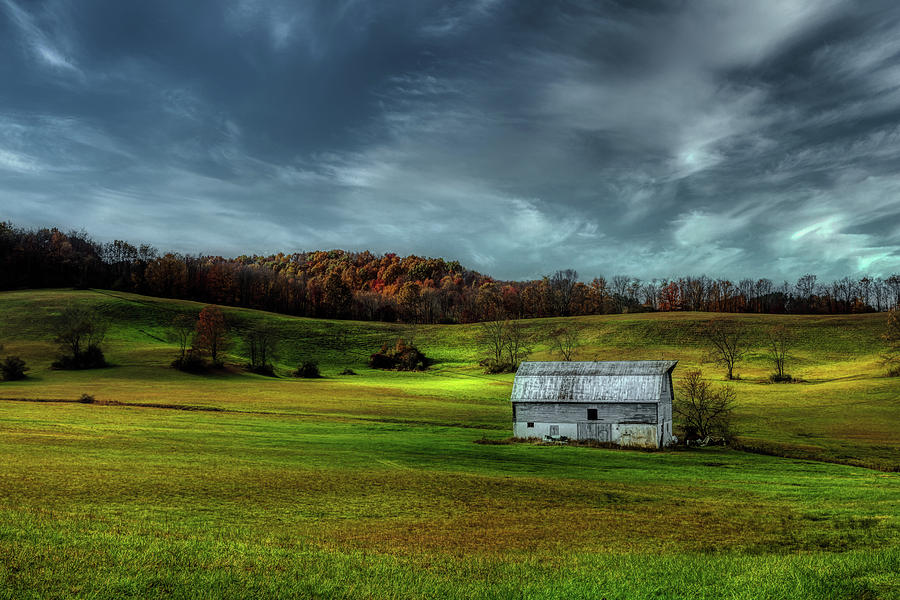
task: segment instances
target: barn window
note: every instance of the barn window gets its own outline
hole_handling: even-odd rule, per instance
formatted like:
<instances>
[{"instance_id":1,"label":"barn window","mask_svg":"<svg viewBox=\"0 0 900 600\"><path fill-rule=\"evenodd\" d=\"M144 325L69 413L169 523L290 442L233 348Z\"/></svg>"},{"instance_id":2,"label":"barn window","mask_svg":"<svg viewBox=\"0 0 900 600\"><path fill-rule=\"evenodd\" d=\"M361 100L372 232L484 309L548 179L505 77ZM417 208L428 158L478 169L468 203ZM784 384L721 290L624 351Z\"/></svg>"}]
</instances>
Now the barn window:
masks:
<instances>
[{"instance_id":1,"label":"barn window","mask_svg":"<svg viewBox=\"0 0 900 600\"><path fill-rule=\"evenodd\" d=\"M512 406L512 415L514 421L516 418L516 406L514 403Z\"/></svg>"},{"instance_id":2,"label":"barn window","mask_svg":"<svg viewBox=\"0 0 900 600\"><path fill-rule=\"evenodd\" d=\"M590 420L597 420L598 418L598 412L596 408L591 408L587 409L587 419Z\"/></svg>"},{"instance_id":3,"label":"barn window","mask_svg":"<svg viewBox=\"0 0 900 600\"><path fill-rule=\"evenodd\" d=\"M559 436L559 426L557 425L551 425L550 428L550 436Z\"/></svg>"},{"instance_id":4,"label":"barn window","mask_svg":"<svg viewBox=\"0 0 900 600\"><path fill-rule=\"evenodd\" d=\"M533 428L534 426L534 422L527 422L527 427L529 428Z\"/></svg>"}]
</instances>

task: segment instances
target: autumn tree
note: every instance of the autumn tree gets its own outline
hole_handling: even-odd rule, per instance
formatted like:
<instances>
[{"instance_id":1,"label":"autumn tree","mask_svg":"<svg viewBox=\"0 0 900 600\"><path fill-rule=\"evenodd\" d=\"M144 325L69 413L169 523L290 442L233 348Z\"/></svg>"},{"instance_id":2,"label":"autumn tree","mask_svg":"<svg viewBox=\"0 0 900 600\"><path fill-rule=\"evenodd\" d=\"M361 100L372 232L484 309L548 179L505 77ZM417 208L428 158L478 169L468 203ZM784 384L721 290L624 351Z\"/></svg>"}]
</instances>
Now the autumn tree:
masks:
<instances>
[{"instance_id":1,"label":"autumn tree","mask_svg":"<svg viewBox=\"0 0 900 600\"><path fill-rule=\"evenodd\" d=\"M223 354L230 346L225 318L220 308L211 305L204 308L200 313L196 325L194 344L194 348L209 355L210 359L215 366L221 366L223 362Z\"/></svg>"},{"instance_id":2,"label":"autumn tree","mask_svg":"<svg viewBox=\"0 0 900 600\"><path fill-rule=\"evenodd\" d=\"M337 270L333 270L325 279L322 299L326 312L329 316L342 317L347 317L353 299L351 290L343 280L340 274Z\"/></svg>"},{"instance_id":3,"label":"autumn tree","mask_svg":"<svg viewBox=\"0 0 900 600\"><path fill-rule=\"evenodd\" d=\"M713 387L711 383L703 379L701 371L695 370L686 373L677 386L677 393L673 407L673 413L679 420L686 438L694 437L704 439L714 436L727 439L733 435L732 426L732 416L736 401L736 395L733 389L724 385Z\"/></svg>"},{"instance_id":4,"label":"autumn tree","mask_svg":"<svg viewBox=\"0 0 900 600\"><path fill-rule=\"evenodd\" d=\"M564 361L570 361L574 360L580 345L581 329L575 325L570 324L551 330L549 344L551 353L558 356Z\"/></svg>"},{"instance_id":5,"label":"autumn tree","mask_svg":"<svg viewBox=\"0 0 900 600\"><path fill-rule=\"evenodd\" d=\"M885 343L886 347L882 355L882 364L887 370L888 376L900 376L900 307L895 307L888 312L884 333L880 336Z\"/></svg>"},{"instance_id":6,"label":"autumn tree","mask_svg":"<svg viewBox=\"0 0 900 600\"><path fill-rule=\"evenodd\" d=\"M783 325L779 325L770 329L767 334L767 353L775 372L770 376L770 380L774 382L788 382L792 381L791 375L785 373L785 365L788 355L789 348L792 340L789 330Z\"/></svg>"},{"instance_id":7,"label":"autumn tree","mask_svg":"<svg viewBox=\"0 0 900 600\"><path fill-rule=\"evenodd\" d=\"M736 364L745 356L749 349L746 329L740 321L726 321L717 319L708 321L700 330L700 334L708 347L710 356L715 363L726 368L726 379L731 380L735 378L733 372Z\"/></svg>"}]
</instances>

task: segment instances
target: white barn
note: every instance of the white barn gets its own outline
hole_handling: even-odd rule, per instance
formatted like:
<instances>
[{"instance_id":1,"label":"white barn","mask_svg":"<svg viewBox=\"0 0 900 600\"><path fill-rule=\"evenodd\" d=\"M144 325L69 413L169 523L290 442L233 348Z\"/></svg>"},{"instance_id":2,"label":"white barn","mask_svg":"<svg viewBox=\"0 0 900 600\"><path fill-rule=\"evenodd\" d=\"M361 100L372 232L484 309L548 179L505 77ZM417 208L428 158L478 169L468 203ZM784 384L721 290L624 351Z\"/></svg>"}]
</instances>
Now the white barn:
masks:
<instances>
[{"instance_id":1,"label":"white barn","mask_svg":"<svg viewBox=\"0 0 900 600\"><path fill-rule=\"evenodd\" d=\"M578 440L594 440L632 446L661 447L668 445L672 439L672 412L673 388L671 374L678 361L632 361L574 362L522 362L516 374L511 398L514 436L522 438L568 438Z\"/></svg>"}]
</instances>

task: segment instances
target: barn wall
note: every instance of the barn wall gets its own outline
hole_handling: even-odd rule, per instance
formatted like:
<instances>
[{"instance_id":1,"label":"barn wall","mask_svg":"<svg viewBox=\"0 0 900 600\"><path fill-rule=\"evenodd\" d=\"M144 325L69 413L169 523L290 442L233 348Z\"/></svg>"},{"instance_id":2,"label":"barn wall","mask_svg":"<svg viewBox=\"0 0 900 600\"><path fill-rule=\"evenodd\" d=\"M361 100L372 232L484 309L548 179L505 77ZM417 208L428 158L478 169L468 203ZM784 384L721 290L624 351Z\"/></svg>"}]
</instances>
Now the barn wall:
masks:
<instances>
[{"instance_id":1,"label":"barn wall","mask_svg":"<svg viewBox=\"0 0 900 600\"><path fill-rule=\"evenodd\" d=\"M526 421L516 421L514 425L513 436L521 438L538 438L543 439L550 436L550 427L556 425L559 429L559 436L574 439L595 439L599 441L610 442L625 446L646 447L651 448L659 446L659 441L660 424L605 424L594 421L577 423L545 422L532 421L533 427L528 427ZM583 431L579 431L579 425Z\"/></svg>"},{"instance_id":2,"label":"barn wall","mask_svg":"<svg viewBox=\"0 0 900 600\"><path fill-rule=\"evenodd\" d=\"M657 425L631 424L617 424L612 426L612 441L623 446L647 447L649 448L658 447L658 439L657 435L658 429Z\"/></svg>"},{"instance_id":3,"label":"barn wall","mask_svg":"<svg viewBox=\"0 0 900 600\"><path fill-rule=\"evenodd\" d=\"M658 421L660 429L658 438L663 446L670 445L672 438L672 430L673 422L672 407L674 391L670 372L663 379L663 384L658 406Z\"/></svg>"},{"instance_id":4,"label":"barn wall","mask_svg":"<svg viewBox=\"0 0 900 600\"><path fill-rule=\"evenodd\" d=\"M574 423L580 421L587 421L587 409L598 409L598 423L638 423L655 424L657 420L657 403L538 403L516 402L516 421L526 421L556 423Z\"/></svg>"},{"instance_id":5,"label":"barn wall","mask_svg":"<svg viewBox=\"0 0 900 600\"><path fill-rule=\"evenodd\" d=\"M559 436L563 436L572 439L577 439L577 423L545 422L541 422L533 421L533 427L529 428L526 421L518 421L514 423L514 436L521 438L529 438L534 437L539 438L543 438L550 435L550 425L557 425L559 428Z\"/></svg>"}]
</instances>

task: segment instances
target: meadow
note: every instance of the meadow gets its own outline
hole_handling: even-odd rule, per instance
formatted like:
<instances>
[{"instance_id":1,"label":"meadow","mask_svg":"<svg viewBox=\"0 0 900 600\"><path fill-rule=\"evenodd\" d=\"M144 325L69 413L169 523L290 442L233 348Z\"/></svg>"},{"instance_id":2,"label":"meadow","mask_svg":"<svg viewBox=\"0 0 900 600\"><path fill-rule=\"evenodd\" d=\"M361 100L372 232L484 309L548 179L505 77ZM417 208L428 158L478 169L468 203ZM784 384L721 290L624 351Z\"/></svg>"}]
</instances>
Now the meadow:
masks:
<instances>
[{"instance_id":1,"label":"meadow","mask_svg":"<svg viewBox=\"0 0 900 600\"><path fill-rule=\"evenodd\" d=\"M509 438L511 375L485 375L477 365L477 325L407 327L391 324L305 319L226 307L234 337L263 319L283 332L277 379L245 373L237 344L225 372L194 376L169 368L176 346L167 340L167 325L176 313L198 313L198 304L103 291L40 290L0 293L0 342L32 367L25 382L0 382L0 598L249 598L900 598L900 399L900 381L882 376L878 358L884 315L796 316L663 313L533 320L526 324L539 340L564 321L583 327L582 359L679 359L678 372L700 367L711 380L723 380L693 333L708 318L742 319L758 335L774 323L788 325L795 339L788 368L802 383L767 384L769 368L761 345L737 369L739 445L755 452L721 448L650 452L523 444L488 445L473 442ZM53 371L52 319L70 302L91 305L112 323L106 346L111 368L79 372ZM366 356L399 335L411 337L436 363L425 373L382 372L366 368ZM286 374L304 359L317 359L325 377L318 380L289 379ZM537 342L533 359L550 359L545 343ZM74 402L83 392L96 396L95 405ZM348 367L359 375L338 375Z\"/></svg>"}]
</instances>

